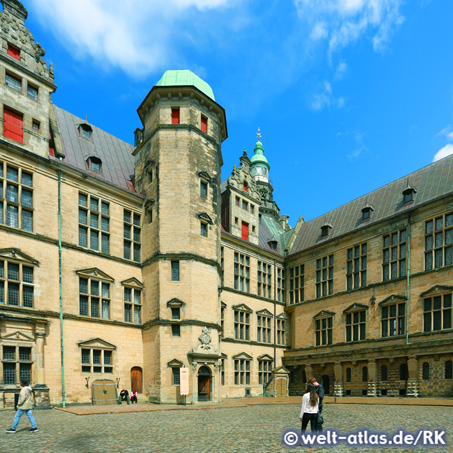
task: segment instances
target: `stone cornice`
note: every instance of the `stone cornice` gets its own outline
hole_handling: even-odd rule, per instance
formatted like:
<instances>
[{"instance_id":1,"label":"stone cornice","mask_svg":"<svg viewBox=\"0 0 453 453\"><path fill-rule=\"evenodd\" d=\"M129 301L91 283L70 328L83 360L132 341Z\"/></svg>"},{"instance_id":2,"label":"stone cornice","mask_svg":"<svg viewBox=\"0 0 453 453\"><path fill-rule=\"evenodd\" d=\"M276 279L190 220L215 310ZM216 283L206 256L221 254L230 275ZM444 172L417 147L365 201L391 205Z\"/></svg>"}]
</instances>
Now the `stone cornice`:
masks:
<instances>
[{"instance_id":1,"label":"stone cornice","mask_svg":"<svg viewBox=\"0 0 453 453\"><path fill-rule=\"evenodd\" d=\"M285 306L287 305L283 302L279 301L275 301L272 299L268 299L254 294L248 293L243 292L229 287L223 286L221 291L226 291L244 296L245 297L249 297L260 300L260 301L267 302L272 304L276 303L278 305Z\"/></svg>"},{"instance_id":2,"label":"stone cornice","mask_svg":"<svg viewBox=\"0 0 453 453\"><path fill-rule=\"evenodd\" d=\"M177 324L180 325L192 325L211 328L216 330L220 332L222 330L220 325L216 323L211 323L199 320L193 319L179 319L179 320L159 318L154 319L149 321L143 324L143 330L147 330L152 327L157 326Z\"/></svg>"},{"instance_id":3,"label":"stone cornice","mask_svg":"<svg viewBox=\"0 0 453 453\"><path fill-rule=\"evenodd\" d=\"M198 261L212 266L217 268L220 276L221 274L221 269L220 265L217 261L209 259L197 254L185 253L163 253L157 252L142 262L142 266L144 267L153 263L159 260L189 260Z\"/></svg>"}]
</instances>

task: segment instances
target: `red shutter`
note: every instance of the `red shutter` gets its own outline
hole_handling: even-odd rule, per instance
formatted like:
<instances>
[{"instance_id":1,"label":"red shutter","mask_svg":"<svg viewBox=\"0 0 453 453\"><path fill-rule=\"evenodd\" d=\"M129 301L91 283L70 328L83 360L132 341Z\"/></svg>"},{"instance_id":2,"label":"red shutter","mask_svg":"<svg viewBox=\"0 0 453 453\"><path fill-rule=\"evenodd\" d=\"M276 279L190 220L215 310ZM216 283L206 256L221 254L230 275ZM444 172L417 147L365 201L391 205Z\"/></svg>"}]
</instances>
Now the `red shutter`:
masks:
<instances>
[{"instance_id":1,"label":"red shutter","mask_svg":"<svg viewBox=\"0 0 453 453\"><path fill-rule=\"evenodd\" d=\"M246 191L247 191L247 184L245 181L243 184L243 190Z\"/></svg>"},{"instance_id":2,"label":"red shutter","mask_svg":"<svg viewBox=\"0 0 453 453\"><path fill-rule=\"evenodd\" d=\"M172 124L180 124L180 109L178 108L172 108Z\"/></svg>"},{"instance_id":3,"label":"red shutter","mask_svg":"<svg viewBox=\"0 0 453 453\"><path fill-rule=\"evenodd\" d=\"M16 48L9 44L8 45L7 54L18 60L20 60L20 50Z\"/></svg>"},{"instance_id":4,"label":"red shutter","mask_svg":"<svg viewBox=\"0 0 453 453\"><path fill-rule=\"evenodd\" d=\"M10 110L4 107L4 136L12 139L20 143L23 143L23 115Z\"/></svg>"},{"instance_id":5,"label":"red shutter","mask_svg":"<svg viewBox=\"0 0 453 453\"><path fill-rule=\"evenodd\" d=\"M207 117L203 116L201 116L201 130L206 133L207 133L207 123L208 121Z\"/></svg>"},{"instance_id":6,"label":"red shutter","mask_svg":"<svg viewBox=\"0 0 453 453\"><path fill-rule=\"evenodd\" d=\"M249 224L244 222L242 222L242 239L247 240L249 239Z\"/></svg>"}]
</instances>

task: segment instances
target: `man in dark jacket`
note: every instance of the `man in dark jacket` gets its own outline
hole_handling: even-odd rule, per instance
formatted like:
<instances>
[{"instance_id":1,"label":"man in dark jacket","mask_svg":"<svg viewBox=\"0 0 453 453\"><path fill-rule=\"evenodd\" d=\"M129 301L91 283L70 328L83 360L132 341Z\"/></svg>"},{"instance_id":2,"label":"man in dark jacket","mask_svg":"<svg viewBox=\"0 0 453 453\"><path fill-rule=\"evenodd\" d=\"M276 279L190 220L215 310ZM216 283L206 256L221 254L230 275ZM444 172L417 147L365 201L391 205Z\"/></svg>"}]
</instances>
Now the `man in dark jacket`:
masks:
<instances>
[{"instance_id":1,"label":"man in dark jacket","mask_svg":"<svg viewBox=\"0 0 453 453\"><path fill-rule=\"evenodd\" d=\"M323 399L325 391L324 390L323 386L317 382L316 378L313 377L308 380L308 384L313 384L316 388L316 394L317 392L319 398L318 400L319 414L323 413L322 412L323 406ZM322 424L318 424L317 427L317 431L320 432L322 431Z\"/></svg>"}]
</instances>

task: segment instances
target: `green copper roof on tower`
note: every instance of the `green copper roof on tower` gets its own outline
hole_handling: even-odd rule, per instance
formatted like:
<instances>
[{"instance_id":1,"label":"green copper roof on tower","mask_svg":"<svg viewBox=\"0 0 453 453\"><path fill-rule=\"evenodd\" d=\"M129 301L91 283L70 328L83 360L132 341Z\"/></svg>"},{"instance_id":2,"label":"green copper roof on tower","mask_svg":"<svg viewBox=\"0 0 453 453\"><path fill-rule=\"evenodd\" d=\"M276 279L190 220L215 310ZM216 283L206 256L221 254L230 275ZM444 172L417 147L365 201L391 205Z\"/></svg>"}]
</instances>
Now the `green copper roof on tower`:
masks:
<instances>
[{"instance_id":1,"label":"green copper roof on tower","mask_svg":"<svg viewBox=\"0 0 453 453\"><path fill-rule=\"evenodd\" d=\"M263 146L260 140L261 136L260 130L258 127L258 134L257 132L258 140L256 143L254 151L254 155L251 159L251 167L255 166L259 164L264 165L266 166L269 171L270 167L270 166L265 156L264 155L264 151Z\"/></svg>"},{"instance_id":2,"label":"green copper roof on tower","mask_svg":"<svg viewBox=\"0 0 453 453\"><path fill-rule=\"evenodd\" d=\"M194 86L215 102L215 99L213 91L209 84L203 80L198 76L189 70L167 70L159 81L155 86Z\"/></svg>"}]
</instances>

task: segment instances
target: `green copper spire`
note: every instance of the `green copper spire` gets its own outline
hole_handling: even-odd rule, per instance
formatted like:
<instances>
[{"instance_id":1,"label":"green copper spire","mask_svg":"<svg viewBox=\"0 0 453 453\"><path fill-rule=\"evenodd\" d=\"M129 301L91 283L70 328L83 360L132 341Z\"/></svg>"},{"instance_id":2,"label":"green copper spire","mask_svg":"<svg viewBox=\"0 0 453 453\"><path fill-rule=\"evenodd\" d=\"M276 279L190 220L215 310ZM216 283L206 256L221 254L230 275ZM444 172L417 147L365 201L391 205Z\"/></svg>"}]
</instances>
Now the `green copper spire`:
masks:
<instances>
[{"instance_id":1,"label":"green copper spire","mask_svg":"<svg viewBox=\"0 0 453 453\"><path fill-rule=\"evenodd\" d=\"M260 128L258 128L258 130L257 135L258 139L255 146L254 153L255 153L251 160L251 166L252 168L258 165L266 166L268 170L270 170L270 166L265 156L264 155L264 151L263 146L260 139L261 137Z\"/></svg>"},{"instance_id":2,"label":"green copper spire","mask_svg":"<svg viewBox=\"0 0 453 453\"><path fill-rule=\"evenodd\" d=\"M189 70L167 70L159 81L155 86L194 86L214 101L215 99L213 91L209 84L207 83L191 71Z\"/></svg>"}]
</instances>

